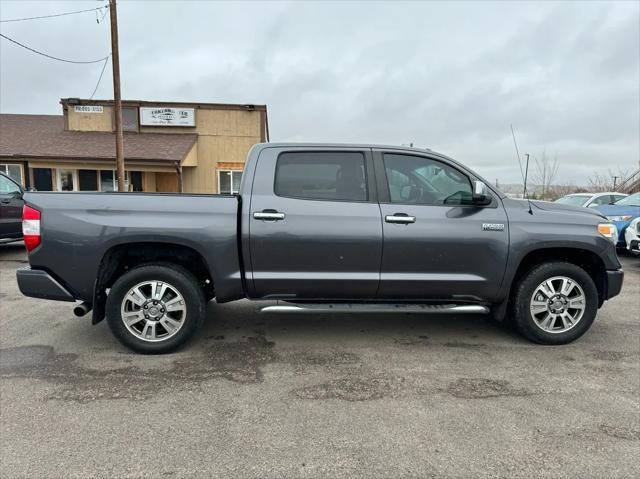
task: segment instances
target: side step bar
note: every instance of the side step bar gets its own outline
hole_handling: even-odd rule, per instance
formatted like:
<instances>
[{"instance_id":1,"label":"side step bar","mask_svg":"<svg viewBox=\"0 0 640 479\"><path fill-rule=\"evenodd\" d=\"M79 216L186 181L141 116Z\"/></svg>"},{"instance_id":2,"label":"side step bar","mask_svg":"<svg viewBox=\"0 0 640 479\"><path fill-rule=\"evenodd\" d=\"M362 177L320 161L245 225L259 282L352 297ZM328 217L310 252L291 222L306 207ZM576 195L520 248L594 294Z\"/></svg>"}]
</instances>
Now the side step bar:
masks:
<instances>
[{"instance_id":1,"label":"side step bar","mask_svg":"<svg viewBox=\"0 0 640 479\"><path fill-rule=\"evenodd\" d=\"M259 313L401 313L444 314L486 314L490 312L489 308L483 305L437 304L414 304L392 303L382 303L378 304L368 303L363 304L357 303L306 303L304 304L280 304L267 306L260 308Z\"/></svg>"}]
</instances>

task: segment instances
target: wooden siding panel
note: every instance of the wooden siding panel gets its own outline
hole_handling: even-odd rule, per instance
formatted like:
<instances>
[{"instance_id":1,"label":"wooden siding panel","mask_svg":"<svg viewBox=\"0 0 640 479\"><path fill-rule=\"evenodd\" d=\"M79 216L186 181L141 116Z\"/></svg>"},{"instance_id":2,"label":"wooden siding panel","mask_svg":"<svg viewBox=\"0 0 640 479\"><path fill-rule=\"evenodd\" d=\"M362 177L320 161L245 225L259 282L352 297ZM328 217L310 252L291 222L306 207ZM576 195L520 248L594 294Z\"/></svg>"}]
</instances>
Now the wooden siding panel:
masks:
<instances>
[{"instance_id":1,"label":"wooden siding panel","mask_svg":"<svg viewBox=\"0 0 640 479\"><path fill-rule=\"evenodd\" d=\"M68 109L66 112L68 128L69 130L82 131L113 131L112 121L113 117L112 107L105 106L102 113L76 113L73 105L69 105Z\"/></svg>"},{"instance_id":2,"label":"wooden siding panel","mask_svg":"<svg viewBox=\"0 0 640 479\"><path fill-rule=\"evenodd\" d=\"M176 173L156 173L156 191L161 192L178 192L178 177Z\"/></svg>"}]
</instances>

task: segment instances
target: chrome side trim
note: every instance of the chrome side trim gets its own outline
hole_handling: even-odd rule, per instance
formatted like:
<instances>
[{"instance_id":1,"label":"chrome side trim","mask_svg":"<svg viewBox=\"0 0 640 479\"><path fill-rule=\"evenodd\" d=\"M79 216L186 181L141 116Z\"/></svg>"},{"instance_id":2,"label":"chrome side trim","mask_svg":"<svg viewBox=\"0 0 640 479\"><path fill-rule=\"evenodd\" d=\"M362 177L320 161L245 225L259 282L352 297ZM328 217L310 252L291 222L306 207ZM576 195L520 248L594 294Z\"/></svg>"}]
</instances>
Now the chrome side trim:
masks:
<instances>
[{"instance_id":1,"label":"chrome side trim","mask_svg":"<svg viewBox=\"0 0 640 479\"><path fill-rule=\"evenodd\" d=\"M320 304L281 304L265 306L259 309L259 313L410 313L433 314L486 314L490 312L488 306L477 305L435 304L416 304L394 303L371 304L347 303L324 303Z\"/></svg>"}]
</instances>

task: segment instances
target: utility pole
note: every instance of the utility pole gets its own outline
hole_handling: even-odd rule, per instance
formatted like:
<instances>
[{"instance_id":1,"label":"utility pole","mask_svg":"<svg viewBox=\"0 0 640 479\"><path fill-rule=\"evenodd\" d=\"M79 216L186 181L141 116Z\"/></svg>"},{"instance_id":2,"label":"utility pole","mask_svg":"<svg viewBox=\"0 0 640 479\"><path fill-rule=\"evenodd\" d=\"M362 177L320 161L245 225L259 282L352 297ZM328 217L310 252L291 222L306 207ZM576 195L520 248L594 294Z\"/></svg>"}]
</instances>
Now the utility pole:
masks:
<instances>
[{"instance_id":1,"label":"utility pole","mask_svg":"<svg viewBox=\"0 0 640 479\"><path fill-rule=\"evenodd\" d=\"M117 13L116 0L109 0L111 34L112 56L113 87L114 91L114 111L115 123L116 145L116 167L118 187L119 192L125 191L125 177L124 162L123 139L122 116L119 58L119 50L117 20Z\"/></svg>"},{"instance_id":2,"label":"utility pole","mask_svg":"<svg viewBox=\"0 0 640 479\"><path fill-rule=\"evenodd\" d=\"M617 180L620 177L618 176L613 176L613 188L614 192L616 190Z\"/></svg>"},{"instance_id":3,"label":"utility pole","mask_svg":"<svg viewBox=\"0 0 640 479\"><path fill-rule=\"evenodd\" d=\"M526 157L526 163L524 180L523 191L523 198L527 198L527 183L528 175L529 159L529 155L527 152Z\"/></svg>"}]
</instances>

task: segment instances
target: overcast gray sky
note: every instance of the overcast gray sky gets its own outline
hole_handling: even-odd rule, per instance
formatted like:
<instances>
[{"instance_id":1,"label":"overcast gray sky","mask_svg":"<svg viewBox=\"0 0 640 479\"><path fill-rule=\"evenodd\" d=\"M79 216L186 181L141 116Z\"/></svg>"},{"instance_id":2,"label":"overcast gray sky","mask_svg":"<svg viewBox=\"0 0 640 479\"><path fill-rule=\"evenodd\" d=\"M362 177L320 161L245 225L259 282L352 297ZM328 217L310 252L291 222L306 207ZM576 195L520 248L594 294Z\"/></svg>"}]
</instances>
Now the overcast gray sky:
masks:
<instances>
[{"instance_id":1,"label":"overcast gray sky","mask_svg":"<svg viewBox=\"0 0 640 479\"><path fill-rule=\"evenodd\" d=\"M459 159L493 181L521 182L509 126L513 122L521 151L540 157L544 149L561 160L558 181L584 184L594 171L638 168L640 148L640 1L606 2L282 2L144 1L122 0L118 2L123 99L268 104L271 140L369 142L426 146ZM69 65L45 59L0 39L0 112L60 114L59 97L88 97L95 86L102 65ZM98 25L94 12L57 18L0 24L1 33L47 53L68 59L89 60L105 56L110 50L108 16ZM0 0L1 20L93 8L107 1L24 1ZM110 63L95 98L112 98Z\"/></svg>"}]
</instances>

